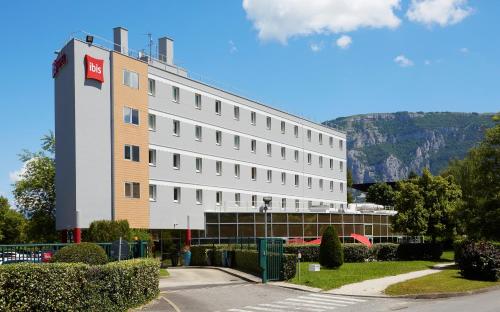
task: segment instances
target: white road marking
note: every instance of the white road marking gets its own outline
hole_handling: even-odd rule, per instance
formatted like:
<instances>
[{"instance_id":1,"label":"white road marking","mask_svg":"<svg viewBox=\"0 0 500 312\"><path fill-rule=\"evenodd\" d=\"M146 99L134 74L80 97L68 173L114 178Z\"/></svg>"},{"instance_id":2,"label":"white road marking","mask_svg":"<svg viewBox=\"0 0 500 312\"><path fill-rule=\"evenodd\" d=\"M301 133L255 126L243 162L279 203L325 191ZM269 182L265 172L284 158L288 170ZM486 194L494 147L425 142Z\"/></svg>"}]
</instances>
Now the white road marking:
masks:
<instances>
[{"instance_id":1,"label":"white road marking","mask_svg":"<svg viewBox=\"0 0 500 312\"><path fill-rule=\"evenodd\" d=\"M314 304L320 307L324 307L328 308L331 306L338 306L343 307L347 306L346 304L334 303L319 302L317 301L304 299L294 298L289 298L285 300L296 302L301 302L310 304Z\"/></svg>"},{"instance_id":2,"label":"white road marking","mask_svg":"<svg viewBox=\"0 0 500 312\"><path fill-rule=\"evenodd\" d=\"M315 305L304 303L293 302L279 301L280 302L275 302L285 305L289 305L305 307L307 308L307 310L320 312L332 309L334 309L334 307L319 307L316 305Z\"/></svg>"},{"instance_id":3,"label":"white road marking","mask_svg":"<svg viewBox=\"0 0 500 312\"><path fill-rule=\"evenodd\" d=\"M329 303L337 303L350 305L355 304L358 302L347 301L336 299L329 299L316 297L306 296L301 296L297 298L316 301L320 302Z\"/></svg>"},{"instance_id":4,"label":"white road marking","mask_svg":"<svg viewBox=\"0 0 500 312\"><path fill-rule=\"evenodd\" d=\"M366 300L359 299L342 296L334 295L328 295L316 294L312 294L309 296L325 298L330 299L336 299L349 301L360 302L366 302Z\"/></svg>"}]
</instances>

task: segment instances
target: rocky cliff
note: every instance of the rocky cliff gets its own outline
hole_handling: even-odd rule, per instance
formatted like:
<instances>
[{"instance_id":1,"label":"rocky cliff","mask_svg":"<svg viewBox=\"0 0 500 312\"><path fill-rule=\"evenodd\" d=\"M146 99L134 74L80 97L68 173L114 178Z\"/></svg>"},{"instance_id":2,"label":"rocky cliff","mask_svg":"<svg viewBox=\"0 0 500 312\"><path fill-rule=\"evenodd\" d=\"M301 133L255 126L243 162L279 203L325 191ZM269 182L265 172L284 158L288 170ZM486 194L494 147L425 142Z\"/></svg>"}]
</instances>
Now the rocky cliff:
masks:
<instances>
[{"instance_id":1,"label":"rocky cliff","mask_svg":"<svg viewBox=\"0 0 500 312\"><path fill-rule=\"evenodd\" d=\"M376 113L350 116L324 122L326 125L343 128L347 133L348 159L348 166L352 170L354 183L382 181L395 181L406 178L410 172L421 173L423 168L428 167L436 175L447 166L449 160L456 158L460 159L464 157L468 150L483 138L485 129L493 125L492 114L436 112L438 113L408 112L398 112L396 113Z\"/></svg>"}]
</instances>

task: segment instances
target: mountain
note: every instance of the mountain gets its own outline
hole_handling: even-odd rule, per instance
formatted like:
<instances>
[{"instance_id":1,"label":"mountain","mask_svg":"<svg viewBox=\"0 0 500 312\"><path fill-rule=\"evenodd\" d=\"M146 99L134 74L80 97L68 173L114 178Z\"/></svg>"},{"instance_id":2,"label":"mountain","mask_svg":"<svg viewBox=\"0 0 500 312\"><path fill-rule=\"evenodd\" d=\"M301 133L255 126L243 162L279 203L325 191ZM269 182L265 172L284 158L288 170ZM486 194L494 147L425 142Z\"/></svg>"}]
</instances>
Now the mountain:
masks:
<instances>
[{"instance_id":1,"label":"mountain","mask_svg":"<svg viewBox=\"0 0 500 312\"><path fill-rule=\"evenodd\" d=\"M398 112L394 113L379 113L356 115L323 122L328 126L343 129L347 132L348 166L352 171L354 183L361 183L381 181L395 181L406 178L410 172L421 173L423 168L428 167L433 174L437 174L446 167L450 159L460 159L464 157L468 150L482 140L486 129L493 126L492 114L439 112Z\"/></svg>"}]
</instances>

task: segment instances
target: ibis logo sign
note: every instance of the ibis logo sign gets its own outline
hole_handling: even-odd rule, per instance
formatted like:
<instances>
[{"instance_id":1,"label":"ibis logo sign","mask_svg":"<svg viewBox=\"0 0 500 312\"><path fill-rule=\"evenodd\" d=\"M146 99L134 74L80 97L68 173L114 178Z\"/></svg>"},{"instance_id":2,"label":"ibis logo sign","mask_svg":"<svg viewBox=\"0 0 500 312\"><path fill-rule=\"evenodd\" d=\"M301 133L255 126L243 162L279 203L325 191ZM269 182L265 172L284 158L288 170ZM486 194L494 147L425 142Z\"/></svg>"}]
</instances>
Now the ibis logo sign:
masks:
<instances>
[{"instance_id":1,"label":"ibis logo sign","mask_svg":"<svg viewBox=\"0 0 500 312\"><path fill-rule=\"evenodd\" d=\"M100 82L104 82L103 67L104 60L97 59L92 57L88 55L85 55L85 78L95 80Z\"/></svg>"}]
</instances>

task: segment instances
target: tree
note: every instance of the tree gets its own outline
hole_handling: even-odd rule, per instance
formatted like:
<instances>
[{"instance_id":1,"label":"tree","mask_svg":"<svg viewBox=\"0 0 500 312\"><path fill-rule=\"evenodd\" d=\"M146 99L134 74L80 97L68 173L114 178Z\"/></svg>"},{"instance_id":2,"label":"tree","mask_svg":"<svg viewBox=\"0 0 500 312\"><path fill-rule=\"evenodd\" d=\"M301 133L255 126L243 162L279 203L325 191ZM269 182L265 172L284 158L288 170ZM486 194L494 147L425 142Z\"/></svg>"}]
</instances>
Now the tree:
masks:
<instances>
[{"instance_id":1,"label":"tree","mask_svg":"<svg viewBox=\"0 0 500 312\"><path fill-rule=\"evenodd\" d=\"M384 182L380 182L372 185L368 188L366 197L366 201L368 202L386 206L394 206L394 198L395 194L391 186Z\"/></svg>"},{"instance_id":2,"label":"tree","mask_svg":"<svg viewBox=\"0 0 500 312\"><path fill-rule=\"evenodd\" d=\"M427 230L427 225L428 213L424 208L424 200L417 185L409 181L400 181L397 186L398 190L395 195L395 208L398 212L393 219L393 226L395 231L410 236L417 236L424 235Z\"/></svg>"},{"instance_id":3,"label":"tree","mask_svg":"<svg viewBox=\"0 0 500 312\"><path fill-rule=\"evenodd\" d=\"M111 242L117 240L121 237L125 240L130 240L132 233L130 229L129 224L127 220L112 221L104 220L100 220L98 221L93 221L90 225L88 231L88 240L92 242Z\"/></svg>"},{"instance_id":4,"label":"tree","mask_svg":"<svg viewBox=\"0 0 500 312\"><path fill-rule=\"evenodd\" d=\"M57 233L55 230L55 164L54 156L55 146L55 139L53 133L51 132L42 138L42 150L34 153L24 150L20 155L20 160L24 162L24 169L19 180L14 185L14 195L17 207L28 219L27 232L29 241L38 241L45 242L57 240Z\"/></svg>"},{"instance_id":5,"label":"tree","mask_svg":"<svg viewBox=\"0 0 500 312\"><path fill-rule=\"evenodd\" d=\"M330 225L325 230L323 233L320 248L320 252L319 259L322 266L329 268L336 268L342 265L344 261L343 249L338 236L336 232L334 227Z\"/></svg>"},{"instance_id":6,"label":"tree","mask_svg":"<svg viewBox=\"0 0 500 312\"><path fill-rule=\"evenodd\" d=\"M354 202L353 197L351 189L353 184L352 175L352 173L350 169L347 169L347 202L348 204Z\"/></svg>"},{"instance_id":7,"label":"tree","mask_svg":"<svg viewBox=\"0 0 500 312\"><path fill-rule=\"evenodd\" d=\"M25 238L25 231L26 221L23 215L15 210L11 209L10 205L5 197L0 196L0 243L5 244L20 243L24 242Z\"/></svg>"}]
</instances>

